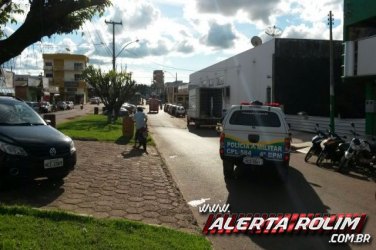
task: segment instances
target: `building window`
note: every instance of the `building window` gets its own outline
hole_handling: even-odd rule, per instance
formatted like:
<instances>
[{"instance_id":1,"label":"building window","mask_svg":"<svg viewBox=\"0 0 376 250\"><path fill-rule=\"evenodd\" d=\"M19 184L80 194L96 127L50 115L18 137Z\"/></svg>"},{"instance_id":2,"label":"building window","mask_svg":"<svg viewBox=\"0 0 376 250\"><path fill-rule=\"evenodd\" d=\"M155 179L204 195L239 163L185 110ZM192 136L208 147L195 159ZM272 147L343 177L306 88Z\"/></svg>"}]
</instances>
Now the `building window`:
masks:
<instances>
[{"instance_id":1,"label":"building window","mask_svg":"<svg viewBox=\"0 0 376 250\"><path fill-rule=\"evenodd\" d=\"M81 80L81 74L76 74L75 73L74 78L76 81Z\"/></svg>"},{"instance_id":2,"label":"building window","mask_svg":"<svg viewBox=\"0 0 376 250\"><path fill-rule=\"evenodd\" d=\"M52 62L45 62L45 66L51 66L52 68Z\"/></svg>"},{"instance_id":3,"label":"building window","mask_svg":"<svg viewBox=\"0 0 376 250\"><path fill-rule=\"evenodd\" d=\"M74 69L77 70L83 70L83 63L74 63Z\"/></svg>"},{"instance_id":4,"label":"building window","mask_svg":"<svg viewBox=\"0 0 376 250\"><path fill-rule=\"evenodd\" d=\"M46 75L45 76L49 78L53 78L53 73L46 73Z\"/></svg>"}]
</instances>

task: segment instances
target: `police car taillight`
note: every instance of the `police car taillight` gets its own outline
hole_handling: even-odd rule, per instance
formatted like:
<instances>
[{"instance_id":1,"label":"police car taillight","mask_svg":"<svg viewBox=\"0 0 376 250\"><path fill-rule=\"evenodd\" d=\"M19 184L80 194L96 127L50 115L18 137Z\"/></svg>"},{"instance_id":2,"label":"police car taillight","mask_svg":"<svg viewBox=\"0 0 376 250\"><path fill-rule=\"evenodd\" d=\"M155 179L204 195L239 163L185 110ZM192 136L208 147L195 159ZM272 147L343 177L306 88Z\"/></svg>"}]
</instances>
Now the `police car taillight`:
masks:
<instances>
[{"instance_id":1,"label":"police car taillight","mask_svg":"<svg viewBox=\"0 0 376 250\"><path fill-rule=\"evenodd\" d=\"M282 105L280 103L276 102L270 102L263 104L266 106L276 107L280 107Z\"/></svg>"},{"instance_id":2,"label":"police car taillight","mask_svg":"<svg viewBox=\"0 0 376 250\"><path fill-rule=\"evenodd\" d=\"M290 160L290 153L291 143L291 139L292 138L288 137L286 138L285 138L284 142L285 148L284 161L287 162Z\"/></svg>"}]
</instances>

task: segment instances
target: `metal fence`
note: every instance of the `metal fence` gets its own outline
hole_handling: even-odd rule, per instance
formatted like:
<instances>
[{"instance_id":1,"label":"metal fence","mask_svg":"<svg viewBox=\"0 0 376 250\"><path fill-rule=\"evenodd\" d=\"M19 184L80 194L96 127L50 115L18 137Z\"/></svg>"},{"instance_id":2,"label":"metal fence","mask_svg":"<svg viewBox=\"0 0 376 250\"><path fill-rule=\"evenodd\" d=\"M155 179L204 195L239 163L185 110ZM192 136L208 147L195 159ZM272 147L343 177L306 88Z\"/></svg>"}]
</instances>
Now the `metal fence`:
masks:
<instances>
[{"instance_id":1,"label":"metal fence","mask_svg":"<svg viewBox=\"0 0 376 250\"><path fill-rule=\"evenodd\" d=\"M328 117L307 116L303 115L286 115L286 120L290 125L292 130L307 132L315 132L315 128L316 124L319 124L320 129L325 131L325 130L329 129L330 118ZM335 131L338 135L342 136L346 136L352 139L353 135L350 131L352 130L351 123L354 123L355 125L356 132L365 138L365 119L341 119L335 118Z\"/></svg>"}]
</instances>

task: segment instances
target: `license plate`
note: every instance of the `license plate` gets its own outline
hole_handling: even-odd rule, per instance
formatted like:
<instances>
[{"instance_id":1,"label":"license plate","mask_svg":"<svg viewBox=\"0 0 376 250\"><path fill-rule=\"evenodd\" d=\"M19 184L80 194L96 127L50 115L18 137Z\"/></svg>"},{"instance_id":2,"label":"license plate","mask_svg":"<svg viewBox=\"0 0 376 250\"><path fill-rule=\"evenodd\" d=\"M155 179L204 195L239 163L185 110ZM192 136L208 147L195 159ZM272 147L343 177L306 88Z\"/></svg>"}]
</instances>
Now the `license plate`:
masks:
<instances>
[{"instance_id":1,"label":"license plate","mask_svg":"<svg viewBox=\"0 0 376 250\"><path fill-rule=\"evenodd\" d=\"M245 164L256 165L263 165L263 159L259 158L251 157L246 156L248 157L244 157L243 159L243 163Z\"/></svg>"},{"instance_id":2,"label":"license plate","mask_svg":"<svg viewBox=\"0 0 376 250\"><path fill-rule=\"evenodd\" d=\"M44 167L45 169L61 167L63 166L63 158L59 158L55 159L52 159L44 160Z\"/></svg>"}]
</instances>

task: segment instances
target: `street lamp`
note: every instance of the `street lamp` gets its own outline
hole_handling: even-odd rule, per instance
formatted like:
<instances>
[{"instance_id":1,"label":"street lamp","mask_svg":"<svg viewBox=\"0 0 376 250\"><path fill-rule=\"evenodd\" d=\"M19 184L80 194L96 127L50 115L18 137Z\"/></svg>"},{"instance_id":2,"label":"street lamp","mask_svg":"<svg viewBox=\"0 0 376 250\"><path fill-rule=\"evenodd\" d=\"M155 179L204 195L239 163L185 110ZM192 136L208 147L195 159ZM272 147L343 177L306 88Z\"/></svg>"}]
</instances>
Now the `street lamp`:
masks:
<instances>
[{"instance_id":1,"label":"street lamp","mask_svg":"<svg viewBox=\"0 0 376 250\"><path fill-rule=\"evenodd\" d=\"M126 47L133 43L138 42L139 42L138 38L137 40L129 42L130 43L125 44L117 55L114 54L113 59L113 71L115 71L116 59Z\"/></svg>"}]
</instances>

